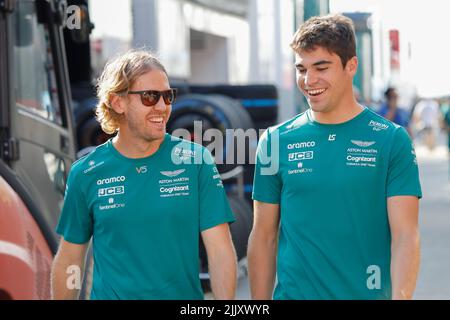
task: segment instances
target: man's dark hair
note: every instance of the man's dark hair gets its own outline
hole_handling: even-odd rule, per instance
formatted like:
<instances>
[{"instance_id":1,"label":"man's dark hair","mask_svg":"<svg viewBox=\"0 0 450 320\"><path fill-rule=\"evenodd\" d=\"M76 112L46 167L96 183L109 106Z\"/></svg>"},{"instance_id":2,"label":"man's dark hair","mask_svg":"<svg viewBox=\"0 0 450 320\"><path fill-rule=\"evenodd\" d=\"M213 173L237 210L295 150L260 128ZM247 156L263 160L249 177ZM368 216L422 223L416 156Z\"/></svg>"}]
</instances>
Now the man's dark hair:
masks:
<instances>
[{"instance_id":1,"label":"man's dark hair","mask_svg":"<svg viewBox=\"0 0 450 320\"><path fill-rule=\"evenodd\" d=\"M396 92L396 89L393 87L389 87L385 90L384 94L385 98L389 100L391 98L392 94Z\"/></svg>"},{"instance_id":2,"label":"man's dark hair","mask_svg":"<svg viewBox=\"0 0 450 320\"><path fill-rule=\"evenodd\" d=\"M302 24L296 32L290 45L293 50L297 52L304 51L309 51L313 50L317 47L322 47L326 49L331 53L335 53L340 57L343 67L345 67L346 63L356 55L356 46L354 25L351 19L339 14L334 14L330 15L313 17Z\"/></svg>"}]
</instances>

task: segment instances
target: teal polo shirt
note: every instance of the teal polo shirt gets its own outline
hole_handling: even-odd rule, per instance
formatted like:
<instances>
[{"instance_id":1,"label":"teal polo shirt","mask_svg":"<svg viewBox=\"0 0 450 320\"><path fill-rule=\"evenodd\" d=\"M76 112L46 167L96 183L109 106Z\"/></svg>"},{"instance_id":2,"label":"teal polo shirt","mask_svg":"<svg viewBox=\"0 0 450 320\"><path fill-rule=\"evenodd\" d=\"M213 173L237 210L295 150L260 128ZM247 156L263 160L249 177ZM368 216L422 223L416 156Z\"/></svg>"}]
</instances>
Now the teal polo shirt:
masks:
<instances>
[{"instance_id":1,"label":"teal polo shirt","mask_svg":"<svg viewBox=\"0 0 450 320\"><path fill-rule=\"evenodd\" d=\"M204 299L199 278L199 233L217 225L234 221L221 180L209 151L201 146L166 134L163 142L155 154L145 158L135 159L127 158L117 151L110 140L85 157L73 164L68 180L64 204L57 229L67 242L82 244L93 238L94 271L91 299Z\"/></svg>"},{"instance_id":2,"label":"teal polo shirt","mask_svg":"<svg viewBox=\"0 0 450 320\"><path fill-rule=\"evenodd\" d=\"M254 179L253 200L280 205L280 220L277 262L277 283L274 294L274 299L391 299L390 265L391 261L391 236L388 218L387 197L406 195L421 197L421 191L416 156L410 139L405 129L364 108L362 112L349 121L339 124L322 124L313 120L307 111L277 126L269 128L259 141Z\"/></svg>"}]
</instances>

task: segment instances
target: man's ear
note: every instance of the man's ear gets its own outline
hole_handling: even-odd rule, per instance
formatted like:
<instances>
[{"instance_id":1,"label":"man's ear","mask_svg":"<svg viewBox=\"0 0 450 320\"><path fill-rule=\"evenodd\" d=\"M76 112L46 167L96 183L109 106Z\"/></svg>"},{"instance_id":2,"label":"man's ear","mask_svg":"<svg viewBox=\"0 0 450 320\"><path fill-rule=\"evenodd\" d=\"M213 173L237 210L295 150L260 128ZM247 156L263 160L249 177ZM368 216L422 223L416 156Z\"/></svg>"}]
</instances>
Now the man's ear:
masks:
<instances>
[{"instance_id":1,"label":"man's ear","mask_svg":"<svg viewBox=\"0 0 450 320\"><path fill-rule=\"evenodd\" d=\"M351 74L349 75L354 76L356 73L358 65L358 58L355 56L348 60L346 66L346 70Z\"/></svg>"},{"instance_id":2,"label":"man's ear","mask_svg":"<svg viewBox=\"0 0 450 320\"><path fill-rule=\"evenodd\" d=\"M110 104L113 110L118 114L122 114L125 112L125 108L123 100L123 97L117 94L112 94L110 100Z\"/></svg>"}]
</instances>

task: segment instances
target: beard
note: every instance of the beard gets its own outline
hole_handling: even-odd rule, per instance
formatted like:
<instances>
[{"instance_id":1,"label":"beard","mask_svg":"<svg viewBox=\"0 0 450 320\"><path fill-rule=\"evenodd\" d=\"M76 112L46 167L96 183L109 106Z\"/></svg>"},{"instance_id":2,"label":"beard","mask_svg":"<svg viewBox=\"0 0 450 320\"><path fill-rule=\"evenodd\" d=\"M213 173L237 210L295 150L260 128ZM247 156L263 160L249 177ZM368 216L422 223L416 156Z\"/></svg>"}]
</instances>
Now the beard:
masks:
<instances>
[{"instance_id":1,"label":"beard","mask_svg":"<svg viewBox=\"0 0 450 320\"><path fill-rule=\"evenodd\" d=\"M161 139L163 138L166 132L166 114L160 116L164 117L163 124L161 129L161 125L154 124L149 121L147 117L140 117L134 114L129 114L125 116L124 120L127 124L128 130L132 136L138 139L143 141L150 142Z\"/></svg>"}]
</instances>

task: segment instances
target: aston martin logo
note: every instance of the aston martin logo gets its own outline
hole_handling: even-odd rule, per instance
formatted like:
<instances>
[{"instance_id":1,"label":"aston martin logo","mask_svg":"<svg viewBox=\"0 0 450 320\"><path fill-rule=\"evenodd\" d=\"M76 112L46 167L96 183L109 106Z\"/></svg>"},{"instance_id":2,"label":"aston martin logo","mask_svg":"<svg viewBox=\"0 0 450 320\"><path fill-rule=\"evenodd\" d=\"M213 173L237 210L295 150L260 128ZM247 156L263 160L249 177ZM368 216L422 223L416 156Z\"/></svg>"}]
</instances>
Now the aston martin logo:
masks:
<instances>
[{"instance_id":1,"label":"aston martin logo","mask_svg":"<svg viewBox=\"0 0 450 320\"><path fill-rule=\"evenodd\" d=\"M184 172L185 172L185 169L178 169L180 170L170 171L160 171L161 174L168 177L175 177Z\"/></svg>"},{"instance_id":2,"label":"aston martin logo","mask_svg":"<svg viewBox=\"0 0 450 320\"><path fill-rule=\"evenodd\" d=\"M367 147L371 146L377 142L373 141L363 141L355 140L351 140L352 143L360 147Z\"/></svg>"}]
</instances>

